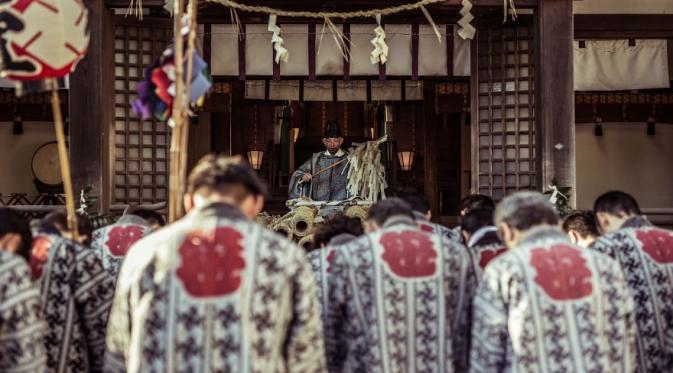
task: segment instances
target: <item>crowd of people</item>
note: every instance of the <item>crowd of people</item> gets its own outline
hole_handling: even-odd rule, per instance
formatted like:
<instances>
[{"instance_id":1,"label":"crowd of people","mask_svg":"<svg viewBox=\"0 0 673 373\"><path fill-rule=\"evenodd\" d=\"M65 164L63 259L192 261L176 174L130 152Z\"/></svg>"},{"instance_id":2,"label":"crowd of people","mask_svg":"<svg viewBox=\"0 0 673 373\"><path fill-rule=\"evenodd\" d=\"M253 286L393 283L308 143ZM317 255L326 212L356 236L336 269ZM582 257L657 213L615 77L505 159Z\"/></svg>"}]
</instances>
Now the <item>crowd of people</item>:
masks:
<instances>
[{"instance_id":1,"label":"crowd of people","mask_svg":"<svg viewBox=\"0 0 673 373\"><path fill-rule=\"evenodd\" d=\"M484 195L467 196L459 206L459 225L452 229L434 223L426 196L413 189L404 189L370 207L365 220L334 215L315 232L316 249L306 253L287 239L253 222L263 207L267 188L243 158L210 155L202 159L188 176L184 218L166 226L159 214L141 210L131 211L114 224L94 231L81 224L81 236L70 237L63 214L52 214L31 227L17 211L0 208L0 372L457 372L673 372L673 232L651 225L631 195L614 190L597 198L593 211L579 211L562 220L546 197L536 192L517 192L496 203Z\"/></svg>"}]
</instances>

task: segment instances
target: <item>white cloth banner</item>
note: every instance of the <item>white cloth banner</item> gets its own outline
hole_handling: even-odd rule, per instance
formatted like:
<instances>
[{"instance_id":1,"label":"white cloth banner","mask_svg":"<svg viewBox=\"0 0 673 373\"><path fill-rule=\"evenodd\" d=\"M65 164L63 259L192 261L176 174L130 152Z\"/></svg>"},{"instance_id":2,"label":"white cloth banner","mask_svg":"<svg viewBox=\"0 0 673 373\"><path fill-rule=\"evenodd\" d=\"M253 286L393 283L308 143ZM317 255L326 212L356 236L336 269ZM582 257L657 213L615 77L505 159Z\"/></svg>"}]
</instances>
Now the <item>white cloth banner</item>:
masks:
<instances>
[{"instance_id":1,"label":"white cloth banner","mask_svg":"<svg viewBox=\"0 0 673 373\"><path fill-rule=\"evenodd\" d=\"M211 71L213 76L239 76L239 57L238 36L236 28L228 24L211 24ZM266 24L246 24L245 55L245 74L249 76L273 76L273 46L271 42L272 33L268 31ZM423 24L419 26L418 49L418 76L448 76L447 65L446 25L437 25L442 36L442 42L438 41L433 29L428 25ZM384 24L389 53L385 68L387 76L411 76L413 63L412 46L412 25L408 24ZM289 60L280 64L280 76L303 77L309 75L308 24L280 24L284 47L289 50ZM350 24L350 76L379 76L379 65L370 63L370 55L373 47L370 42L374 35L375 24ZM317 76L343 76L344 72L343 56L337 45L329 28L323 30L323 24L316 24L315 49L315 72ZM470 76L470 40L464 40L457 35L453 25L453 76ZM338 29L343 30L343 25L337 24Z\"/></svg>"},{"instance_id":2,"label":"white cloth banner","mask_svg":"<svg viewBox=\"0 0 673 373\"><path fill-rule=\"evenodd\" d=\"M580 48L579 41L574 41L574 87L576 91L608 91L642 89L659 88L668 88L670 84L666 40L642 40L638 39L634 46L629 46L628 40L606 40L584 41L586 47Z\"/></svg>"}]
</instances>

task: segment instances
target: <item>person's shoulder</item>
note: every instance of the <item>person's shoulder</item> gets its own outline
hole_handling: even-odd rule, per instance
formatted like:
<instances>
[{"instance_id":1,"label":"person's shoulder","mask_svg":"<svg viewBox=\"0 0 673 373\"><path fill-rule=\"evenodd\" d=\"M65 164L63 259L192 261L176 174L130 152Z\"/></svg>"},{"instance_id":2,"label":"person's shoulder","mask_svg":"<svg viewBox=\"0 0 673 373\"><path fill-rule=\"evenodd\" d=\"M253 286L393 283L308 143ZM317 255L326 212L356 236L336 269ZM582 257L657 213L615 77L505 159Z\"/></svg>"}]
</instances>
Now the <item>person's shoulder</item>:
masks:
<instances>
[{"instance_id":1,"label":"person's shoulder","mask_svg":"<svg viewBox=\"0 0 673 373\"><path fill-rule=\"evenodd\" d=\"M8 252L4 250L0 250L0 265L3 269L3 271L0 271L0 274L5 273L5 270L18 267L24 267L28 270L28 265L25 260L21 257L15 254Z\"/></svg>"}]
</instances>

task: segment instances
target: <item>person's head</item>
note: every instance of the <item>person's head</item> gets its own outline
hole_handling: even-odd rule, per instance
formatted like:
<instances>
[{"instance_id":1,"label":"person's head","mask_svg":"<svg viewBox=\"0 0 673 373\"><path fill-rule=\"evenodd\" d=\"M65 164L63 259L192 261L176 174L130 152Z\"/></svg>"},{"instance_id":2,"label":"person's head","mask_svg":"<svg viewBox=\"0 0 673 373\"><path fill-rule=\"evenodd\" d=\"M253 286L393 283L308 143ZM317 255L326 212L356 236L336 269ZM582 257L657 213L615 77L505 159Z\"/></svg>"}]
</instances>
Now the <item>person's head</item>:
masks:
<instances>
[{"instance_id":1,"label":"person's head","mask_svg":"<svg viewBox=\"0 0 673 373\"><path fill-rule=\"evenodd\" d=\"M253 219L263 208L266 191L266 187L251 166L240 156L229 157L221 155L206 155L198 163L191 172L188 178L187 192L185 196L185 207L187 211L197 207L205 206L217 202L226 203L236 206L248 219Z\"/></svg>"},{"instance_id":2,"label":"person's head","mask_svg":"<svg viewBox=\"0 0 673 373\"><path fill-rule=\"evenodd\" d=\"M0 208L0 250L4 250L16 254L29 261L32 242L32 234L27 220L19 213L8 208Z\"/></svg>"},{"instance_id":3,"label":"person's head","mask_svg":"<svg viewBox=\"0 0 673 373\"><path fill-rule=\"evenodd\" d=\"M343 144L343 138L340 131L339 127L336 121L330 119L326 124L322 141L325 147L330 154L336 154Z\"/></svg>"},{"instance_id":4,"label":"person's head","mask_svg":"<svg viewBox=\"0 0 673 373\"><path fill-rule=\"evenodd\" d=\"M41 233L52 234L58 235L68 239L73 239L71 232L68 229L67 216L65 212L59 211L52 211L43 218L39 229ZM78 233L79 235L77 242L83 245L89 245L93 231L93 227L87 216L81 214L77 214Z\"/></svg>"},{"instance_id":5,"label":"person's head","mask_svg":"<svg viewBox=\"0 0 673 373\"><path fill-rule=\"evenodd\" d=\"M356 237L363 234L363 228L360 219L353 217L349 217L340 214L333 217L328 220L323 224L317 227L314 233L314 239L315 247L323 247L327 246L331 239L342 234L348 234Z\"/></svg>"},{"instance_id":6,"label":"person's head","mask_svg":"<svg viewBox=\"0 0 673 373\"><path fill-rule=\"evenodd\" d=\"M486 227L493 226L493 219L494 211L491 209L482 208L480 209L474 209L469 212L463 216L460 222L461 231L464 238L465 242L469 242L470 239L475 232L482 228Z\"/></svg>"},{"instance_id":7,"label":"person's head","mask_svg":"<svg viewBox=\"0 0 673 373\"><path fill-rule=\"evenodd\" d=\"M416 188L403 188L398 190L395 196L403 200L409 204L413 211L424 215L429 221L432 217L432 214L428 200L422 192Z\"/></svg>"},{"instance_id":8,"label":"person's head","mask_svg":"<svg viewBox=\"0 0 673 373\"><path fill-rule=\"evenodd\" d=\"M596 218L593 212L589 211L579 211L567 216L563 223L563 229L568 235L572 242L583 247L588 247L599 235L596 223Z\"/></svg>"},{"instance_id":9,"label":"person's head","mask_svg":"<svg viewBox=\"0 0 673 373\"><path fill-rule=\"evenodd\" d=\"M131 214L139 217L145 220L149 226L153 229L157 229L162 227L166 225L165 221L162 215L155 211L146 209L138 209L131 212Z\"/></svg>"},{"instance_id":10,"label":"person's head","mask_svg":"<svg viewBox=\"0 0 673 373\"><path fill-rule=\"evenodd\" d=\"M546 226L550 226L557 227L559 220L558 215L549 201L541 193L529 191L522 191L510 195L504 198L498 205L495 211L494 219L499 235L508 248L512 248L518 245L521 241L533 229Z\"/></svg>"},{"instance_id":11,"label":"person's head","mask_svg":"<svg viewBox=\"0 0 673 373\"><path fill-rule=\"evenodd\" d=\"M394 197L379 201L368 210L365 227L366 231L369 232L376 230L383 226L389 218L398 217L406 217L413 220L414 217L412 208L404 200Z\"/></svg>"},{"instance_id":12,"label":"person's head","mask_svg":"<svg viewBox=\"0 0 673 373\"><path fill-rule=\"evenodd\" d=\"M458 213L459 211L459 217L465 216L469 212L474 209L488 209L495 210L495 204L492 198L488 196L479 194L474 194L467 196L460 201L459 206Z\"/></svg>"},{"instance_id":13,"label":"person's head","mask_svg":"<svg viewBox=\"0 0 673 373\"><path fill-rule=\"evenodd\" d=\"M639 205L633 196L621 191L610 191L598 197L594 205L594 210L599 231L605 234L614 232L620 229L624 222L630 218L635 216L642 215Z\"/></svg>"}]
</instances>

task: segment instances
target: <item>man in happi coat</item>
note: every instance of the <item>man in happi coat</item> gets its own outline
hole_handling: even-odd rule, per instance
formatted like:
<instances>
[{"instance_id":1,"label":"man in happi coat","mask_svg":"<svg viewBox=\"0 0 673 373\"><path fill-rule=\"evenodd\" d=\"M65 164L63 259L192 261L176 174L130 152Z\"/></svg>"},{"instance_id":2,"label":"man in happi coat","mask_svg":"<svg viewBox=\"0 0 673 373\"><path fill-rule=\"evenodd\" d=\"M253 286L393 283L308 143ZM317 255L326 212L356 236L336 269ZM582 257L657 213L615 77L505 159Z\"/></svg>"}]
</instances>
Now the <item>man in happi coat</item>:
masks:
<instances>
[{"instance_id":1,"label":"man in happi coat","mask_svg":"<svg viewBox=\"0 0 673 373\"><path fill-rule=\"evenodd\" d=\"M47 324L46 341L48 367L51 372L71 372L102 371L106 328L116 280L104 269L100 259L94 251L71 240L52 233L42 233L34 237L31 251L30 266L33 277L40 287L42 313Z\"/></svg>"},{"instance_id":2,"label":"man in happi coat","mask_svg":"<svg viewBox=\"0 0 673 373\"><path fill-rule=\"evenodd\" d=\"M360 219L355 217L348 217L344 215L336 215L317 227L314 234L316 247L317 248L308 253L307 258L311 266L316 282L317 295L321 305L321 315L324 323L328 304L327 277L331 271L337 246L343 245L356 239L363 234L363 228Z\"/></svg>"},{"instance_id":3,"label":"man in happi coat","mask_svg":"<svg viewBox=\"0 0 673 373\"><path fill-rule=\"evenodd\" d=\"M592 245L592 249L615 258L620 264L626 278L629 292L635 301L637 328L638 372L673 372L673 232L655 227L643 216L636 200L630 195L623 192L615 191L604 194L596 200L594 209L600 230L605 235L598 238Z\"/></svg>"},{"instance_id":4,"label":"man in happi coat","mask_svg":"<svg viewBox=\"0 0 673 373\"><path fill-rule=\"evenodd\" d=\"M567 234L572 242L584 248L590 248L600 235L598 231L595 214L591 211L578 211L573 213L565 218L563 224L563 229Z\"/></svg>"},{"instance_id":5,"label":"man in happi coat","mask_svg":"<svg viewBox=\"0 0 673 373\"><path fill-rule=\"evenodd\" d=\"M240 157L231 158L210 155L203 158L190 174L185 205L188 214L176 222L144 238L131 248L121 268L107 336L106 370L113 372L321 372L325 370L324 343L314 279L302 249L252 221L263 207L265 187L252 168Z\"/></svg>"},{"instance_id":6,"label":"man in happi coat","mask_svg":"<svg viewBox=\"0 0 673 373\"><path fill-rule=\"evenodd\" d=\"M458 243L462 243L462 239L458 231L450 229L442 225L432 222L432 212L428 201L424 194L415 188L404 188L396 193L396 196L409 204L413 210L415 218L421 230L431 233L439 233L446 236L452 241Z\"/></svg>"},{"instance_id":7,"label":"man in happi coat","mask_svg":"<svg viewBox=\"0 0 673 373\"><path fill-rule=\"evenodd\" d=\"M315 153L294 172L289 183L289 199L307 197L315 201L338 201L347 199L348 170L347 153L341 149L343 139L338 124L334 121L329 121L325 126L323 142L326 151Z\"/></svg>"},{"instance_id":8,"label":"man in happi coat","mask_svg":"<svg viewBox=\"0 0 673 373\"><path fill-rule=\"evenodd\" d=\"M493 210L486 208L472 210L461 218L461 228L463 237L471 254L471 257L478 279L480 279L484 269L493 259L502 254L507 250L504 244L497 234L497 229L493 224Z\"/></svg>"},{"instance_id":9,"label":"man in happi coat","mask_svg":"<svg viewBox=\"0 0 673 373\"><path fill-rule=\"evenodd\" d=\"M18 213L3 207L0 211L0 372L46 372L46 355L44 343L45 326L40 310L39 290L32 282L30 270L26 259L30 254L30 246L32 238L28 224Z\"/></svg>"},{"instance_id":10,"label":"man in happi coat","mask_svg":"<svg viewBox=\"0 0 673 373\"><path fill-rule=\"evenodd\" d=\"M606 255L575 246L558 227L558 217L553 207L542 194L535 192L519 192L502 199L495 213L495 223L509 251L494 259L486 266L474 302L470 363L472 372L634 372L636 362L634 306L618 263Z\"/></svg>"},{"instance_id":11,"label":"man in happi coat","mask_svg":"<svg viewBox=\"0 0 673 373\"><path fill-rule=\"evenodd\" d=\"M141 217L132 213L123 216L114 224L99 229L93 232L92 248L100 258L104 268L116 279L122 262L130 247L136 242L146 235L151 232L150 224Z\"/></svg>"},{"instance_id":12,"label":"man in happi coat","mask_svg":"<svg viewBox=\"0 0 673 373\"><path fill-rule=\"evenodd\" d=\"M441 234L425 232L417 227L410 205L398 198L390 198L379 202L368 211L368 228L374 231L337 249L328 280L329 301L325 333L329 371L335 372L466 372L469 329L469 312L475 283L474 275L467 251Z\"/></svg>"},{"instance_id":13,"label":"man in happi coat","mask_svg":"<svg viewBox=\"0 0 673 373\"><path fill-rule=\"evenodd\" d=\"M459 202L457 219L458 217L458 225L452 229L460 237L460 241L465 245L468 243L463 239L462 232L460 224L462 218L471 211L477 209L486 209L494 211L495 209L495 203L491 197L485 195L479 194L472 194L465 197Z\"/></svg>"}]
</instances>

